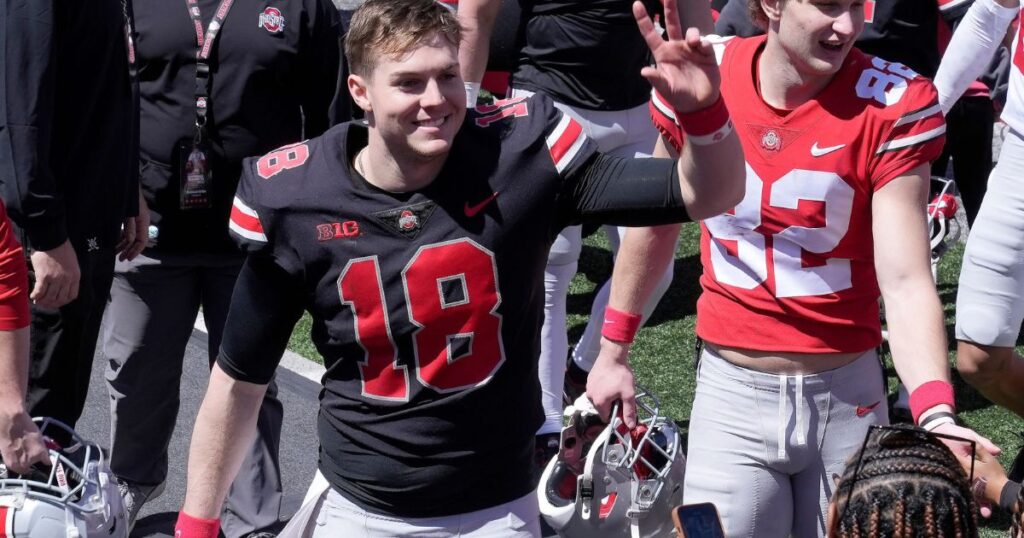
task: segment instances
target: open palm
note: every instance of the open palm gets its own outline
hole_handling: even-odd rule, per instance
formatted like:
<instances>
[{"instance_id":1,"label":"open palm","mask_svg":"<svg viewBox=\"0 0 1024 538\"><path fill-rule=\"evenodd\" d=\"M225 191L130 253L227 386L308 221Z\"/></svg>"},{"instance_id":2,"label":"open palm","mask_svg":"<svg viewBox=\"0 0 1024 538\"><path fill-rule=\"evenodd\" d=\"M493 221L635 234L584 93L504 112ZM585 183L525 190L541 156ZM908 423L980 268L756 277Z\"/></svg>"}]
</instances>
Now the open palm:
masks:
<instances>
[{"instance_id":1,"label":"open palm","mask_svg":"<svg viewBox=\"0 0 1024 538\"><path fill-rule=\"evenodd\" d=\"M652 53L656 65L642 68L641 73L677 112L686 113L705 108L715 102L719 97L720 74L712 46L706 39L702 39L697 28L682 29L675 0L662 0L664 7L664 23L668 40L662 39L640 0L633 3L633 13L639 29Z\"/></svg>"}]
</instances>

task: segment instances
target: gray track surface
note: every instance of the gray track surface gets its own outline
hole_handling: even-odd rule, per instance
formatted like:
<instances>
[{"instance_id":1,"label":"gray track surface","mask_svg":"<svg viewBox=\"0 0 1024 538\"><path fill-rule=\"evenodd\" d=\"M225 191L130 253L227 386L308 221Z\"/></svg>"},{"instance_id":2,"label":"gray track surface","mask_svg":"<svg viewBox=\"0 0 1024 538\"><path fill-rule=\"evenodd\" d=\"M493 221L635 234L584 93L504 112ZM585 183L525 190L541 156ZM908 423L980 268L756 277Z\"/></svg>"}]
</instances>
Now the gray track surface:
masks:
<instances>
[{"instance_id":1,"label":"gray track surface","mask_svg":"<svg viewBox=\"0 0 1024 538\"><path fill-rule=\"evenodd\" d=\"M173 537L173 526L184 498L187 454L193 423L207 385L208 367L206 334L194 330L186 351L184 374L181 385L181 406L175 432L170 445L170 470L166 489L163 495L144 506L131 537ZM319 385L284 368L278 370L279 397L282 401L285 413L280 457L285 491L283 514L287 517L297 509L316 470L317 444L315 425L318 403ZM95 357L89 395L85 412L77 427L81 435L109 449L109 398L103 374L106 364L100 345Z\"/></svg>"}]
</instances>

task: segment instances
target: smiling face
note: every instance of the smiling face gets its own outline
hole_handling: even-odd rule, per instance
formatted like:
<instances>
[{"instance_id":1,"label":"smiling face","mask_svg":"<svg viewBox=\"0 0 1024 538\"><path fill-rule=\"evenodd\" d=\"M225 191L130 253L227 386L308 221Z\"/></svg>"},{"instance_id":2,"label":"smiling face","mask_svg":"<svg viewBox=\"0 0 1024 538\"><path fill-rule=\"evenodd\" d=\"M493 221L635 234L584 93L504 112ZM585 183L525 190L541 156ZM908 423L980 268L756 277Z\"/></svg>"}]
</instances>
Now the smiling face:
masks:
<instances>
[{"instance_id":1,"label":"smiling face","mask_svg":"<svg viewBox=\"0 0 1024 538\"><path fill-rule=\"evenodd\" d=\"M380 58L367 76L350 75L349 86L355 101L367 114L371 130L370 136L383 142L389 153L400 163L405 159L428 161L446 156L466 114L465 90L459 71L457 47L442 36L433 35L404 53Z\"/></svg>"},{"instance_id":2,"label":"smiling face","mask_svg":"<svg viewBox=\"0 0 1024 538\"><path fill-rule=\"evenodd\" d=\"M770 0L763 3L769 23L780 45L797 71L808 77L831 76L839 70L864 26L864 0Z\"/></svg>"}]
</instances>

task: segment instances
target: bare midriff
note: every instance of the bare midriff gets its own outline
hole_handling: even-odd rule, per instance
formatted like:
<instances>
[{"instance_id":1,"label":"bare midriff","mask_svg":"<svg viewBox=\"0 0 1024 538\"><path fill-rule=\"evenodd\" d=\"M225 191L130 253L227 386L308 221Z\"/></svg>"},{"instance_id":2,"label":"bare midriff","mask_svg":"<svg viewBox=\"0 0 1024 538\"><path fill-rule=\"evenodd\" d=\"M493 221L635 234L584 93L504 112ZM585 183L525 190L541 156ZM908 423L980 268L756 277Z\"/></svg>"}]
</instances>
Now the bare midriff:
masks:
<instances>
[{"instance_id":1,"label":"bare midriff","mask_svg":"<svg viewBox=\"0 0 1024 538\"><path fill-rule=\"evenodd\" d=\"M836 369L848 365L864 354L864 352L836 353L807 353L775 352L752 350L718 345L705 342L708 348L732 364L743 368L766 373L791 375L798 374L813 374Z\"/></svg>"}]
</instances>

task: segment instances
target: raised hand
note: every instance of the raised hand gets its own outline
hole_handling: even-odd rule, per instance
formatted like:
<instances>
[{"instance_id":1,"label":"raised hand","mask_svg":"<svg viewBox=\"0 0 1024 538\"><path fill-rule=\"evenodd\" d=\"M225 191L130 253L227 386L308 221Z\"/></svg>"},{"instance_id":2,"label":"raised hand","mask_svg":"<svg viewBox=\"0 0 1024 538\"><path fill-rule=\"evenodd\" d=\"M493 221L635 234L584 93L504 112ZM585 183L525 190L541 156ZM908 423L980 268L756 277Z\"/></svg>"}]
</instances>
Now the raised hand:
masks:
<instances>
[{"instance_id":1,"label":"raised hand","mask_svg":"<svg viewBox=\"0 0 1024 538\"><path fill-rule=\"evenodd\" d=\"M705 108L714 103L719 97L720 74L712 45L706 39L701 37L698 29L692 27L684 31L680 21L676 0L662 0L664 8L664 24L668 40L664 40L657 31L642 2L634 2L633 11L638 27L653 55L656 65L642 68L641 73L668 103L682 114Z\"/></svg>"}]
</instances>

